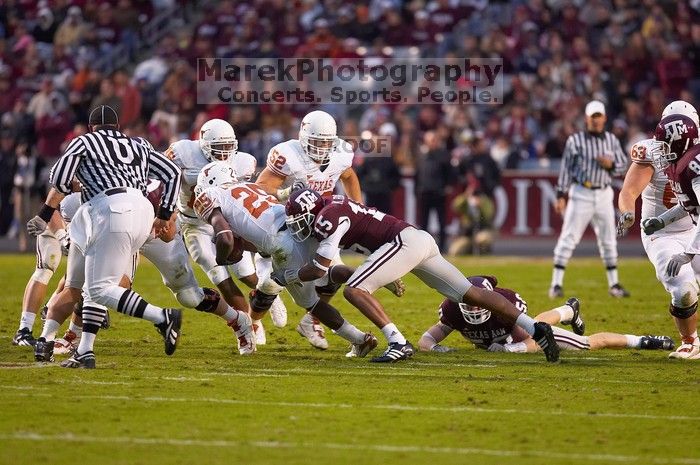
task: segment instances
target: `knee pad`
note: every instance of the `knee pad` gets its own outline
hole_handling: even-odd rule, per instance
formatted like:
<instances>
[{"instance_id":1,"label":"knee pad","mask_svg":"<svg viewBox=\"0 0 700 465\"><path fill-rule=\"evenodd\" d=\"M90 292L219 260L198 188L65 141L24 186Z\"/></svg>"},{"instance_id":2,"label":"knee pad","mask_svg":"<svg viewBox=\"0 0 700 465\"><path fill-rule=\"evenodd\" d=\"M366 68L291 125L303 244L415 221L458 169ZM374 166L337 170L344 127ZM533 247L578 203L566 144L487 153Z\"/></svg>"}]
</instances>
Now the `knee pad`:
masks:
<instances>
[{"instance_id":1,"label":"knee pad","mask_svg":"<svg viewBox=\"0 0 700 465\"><path fill-rule=\"evenodd\" d=\"M686 308L676 307L670 304L669 311L671 315L679 319L688 319L696 313L698 305L696 301L696 303Z\"/></svg>"},{"instance_id":2,"label":"knee pad","mask_svg":"<svg viewBox=\"0 0 700 465\"><path fill-rule=\"evenodd\" d=\"M685 282L678 286L673 286L670 291L671 297L671 305L676 307L687 308L698 302L698 288L697 284L694 280L693 282Z\"/></svg>"},{"instance_id":3,"label":"knee pad","mask_svg":"<svg viewBox=\"0 0 700 465\"><path fill-rule=\"evenodd\" d=\"M285 289L269 277L263 281L258 283L257 289L265 294L277 296Z\"/></svg>"},{"instance_id":4,"label":"knee pad","mask_svg":"<svg viewBox=\"0 0 700 465\"><path fill-rule=\"evenodd\" d=\"M260 313L265 312L269 310L273 302L276 298L278 294L268 294L264 292L259 289L255 289L250 291L250 305L252 310Z\"/></svg>"},{"instance_id":5,"label":"knee pad","mask_svg":"<svg viewBox=\"0 0 700 465\"><path fill-rule=\"evenodd\" d=\"M31 279L42 284L47 285L54 273L53 269L45 268L37 268L32 275Z\"/></svg>"},{"instance_id":6,"label":"knee pad","mask_svg":"<svg viewBox=\"0 0 700 465\"><path fill-rule=\"evenodd\" d=\"M203 293L201 288L197 287L187 287L189 288L182 289L175 292L175 296L179 303L185 307L190 308L194 308L199 310L198 306L202 303L205 298L205 294Z\"/></svg>"},{"instance_id":7,"label":"knee pad","mask_svg":"<svg viewBox=\"0 0 700 465\"><path fill-rule=\"evenodd\" d=\"M217 266L205 272L213 284L218 285L222 282L231 277L226 267L222 266Z\"/></svg>"},{"instance_id":8,"label":"knee pad","mask_svg":"<svg viewBox=\"0 0 700 465\"><path fill-rule=\"evenodd\" d=\"M316 291L318 295L323 296L333 296L339 290L343 283L330 283L330 282L326 284L321 286L315 286Z\"/></svg>"}]
</instances>

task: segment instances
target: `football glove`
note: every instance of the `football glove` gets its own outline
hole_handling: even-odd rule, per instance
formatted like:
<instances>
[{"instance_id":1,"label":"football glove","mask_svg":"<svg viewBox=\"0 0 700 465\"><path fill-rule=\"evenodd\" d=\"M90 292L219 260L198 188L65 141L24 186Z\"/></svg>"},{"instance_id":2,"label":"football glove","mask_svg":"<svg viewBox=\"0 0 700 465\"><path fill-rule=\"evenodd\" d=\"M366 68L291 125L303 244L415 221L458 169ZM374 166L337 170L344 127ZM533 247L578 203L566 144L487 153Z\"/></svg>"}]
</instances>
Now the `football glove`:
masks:
<instances>
[{"instance_id":1,"label":"football glove","mask_svg":"<svg viewBox=\"0 0 700 465\"><path fill-rule=\"evenodd\" d=\"M642 229L646 235L650 235L657 231L661 230L665 227L665 223L661 218L657 217L652 217L646 219L642 221Z\"/></svg>"},{"instance_id":2,"label":"football glove","mask_svg":"<svg viewBox=\"0 0 700 465\"><path fill-rule=\"evenodd\" d=\"M667 265L666 272L668 276L673 277L677 276L682 266L691 262L694 256L693 254L681 253L672 256Z\"/></svg>"},{"instance_id":3,"label":"football glove","mask_svg":"<svg viewBox=\"0 0 700 465\"><path fill-rule=\"evenodd\" d=\"M36 216L28 221L27 226L27 231L30 235L35 237L41 234L46 230L48 226L46 221L44 221L40 216Z\"/></svg>"},{"instance_id":4,"label":"football glove","mask_svg":"<svg viewBox=\"0 0 700 465\"><path fill-rule=\"evenodd\" d=\"M627 234L628 231L634 222L635 218L634 212L623 212L618 219L617 228L617 236L622 237Z\"/></svg>"},{"instance_id":5,"label":"football glove","mask_svg":"<svg viewBox=\"0 0 700 465\"><path fill-rule=\"evenodd\" d=\"M58 230L55 235L56 239L59 241L61 248L62 253L64 256L68 256L71 242L70 241L70 237L68 233L64 229Z\"/></svg>"}]
</instances>

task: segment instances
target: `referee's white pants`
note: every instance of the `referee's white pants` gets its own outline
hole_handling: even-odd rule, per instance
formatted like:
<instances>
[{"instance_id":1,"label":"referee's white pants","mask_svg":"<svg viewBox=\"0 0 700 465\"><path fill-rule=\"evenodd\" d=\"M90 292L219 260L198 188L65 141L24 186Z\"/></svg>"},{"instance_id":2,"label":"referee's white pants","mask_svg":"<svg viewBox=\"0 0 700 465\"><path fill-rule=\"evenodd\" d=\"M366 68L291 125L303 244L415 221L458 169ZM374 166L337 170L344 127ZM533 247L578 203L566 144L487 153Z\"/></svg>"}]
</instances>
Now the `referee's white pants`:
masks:
<instances>
[{"instance_id":1,"label":"referee's white pants","mask_svg":"<svg viewBox=\"0 0 700 465\"><path fill-rule=\"evenodd\" d=\"M562 230L554 250L554 263L563 266L567 264L574 250L579 243L584 232L589 223L592 225L597 238L597 243L601 257L607 266L615 266L617 262L617 247L615 217L613 202L614 193L611 187L596 190L588 189L575 183L569 190L569 200L566 207Z\"/></svg>"},{"instance_id":2,"label":"referee's white pants","mask_svg":"<svg viewBox=\"0 0 700 465\"><path fill-rule=\"evenodd\" d=\"M128 188L127 192L110 196L100 194L81 206L70 226L72 243L80 248L85 258L85 281L83 287L85 306L118 308L119 301L125 291L119 284L125 269L129 268L132 259L149 237L154 218L153 207L139 190Z\"/></svg>"}]
</instances>

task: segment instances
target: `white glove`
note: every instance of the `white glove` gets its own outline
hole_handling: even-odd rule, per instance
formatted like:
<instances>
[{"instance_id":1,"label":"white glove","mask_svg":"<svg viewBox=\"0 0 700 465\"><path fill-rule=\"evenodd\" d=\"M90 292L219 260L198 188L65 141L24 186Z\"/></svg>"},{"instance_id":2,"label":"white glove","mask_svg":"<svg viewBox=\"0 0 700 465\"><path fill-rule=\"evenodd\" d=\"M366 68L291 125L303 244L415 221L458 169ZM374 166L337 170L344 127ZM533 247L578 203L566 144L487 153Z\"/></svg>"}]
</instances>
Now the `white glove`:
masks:
<instances>
[{"instance_id":1,"label":"white glove","mask_svg":"<svg viewBox=\"0 0 700 465\"><path fill-rule=\"evenodd\" d=\"M68 233L63 229L61 229L55 233L55 238L59 241L61 248L62 253L64 256L68 256L71 242L70 241L70 237Z\"/></svg>"},{"instance_id":2,"label":"white glove","mask_svg":"<svg viewBox=\"0 0 700 465\"><path fill-rule=\"evenodd\" d=\"M27 226L27 231L30 235L35 237L41 234L46 230L48 226L46 222L38 216L36 216L28 221Z\"/></svg>"},{"instance_id":3,"label":"white glove","mask_svg":"<svg viewBox=\"0 0 700 465\"><path fill-rule=\"evenodd\" d=\"M496 343L494 342L489 346L487 350L490 352L506 352L506 347L502 344Z\"/></svg>"},{"instance_id":4,"label":"white glove","mask_svg":"<svg viewBox=\"0 0 700 465\"><path fill-rule=\"evenodd\" d=\"M434 352L443 353L445 353L455 351L455 349L449 347L443 346L439 344L435 344L430 350Z\"/></svg>"},{"instance_id":5,"label":"white glove","mask_svg":"<svg viewBox=\"0 0 700 465\"><path fill-rule=\"evenodd\" d=\"M652 217L646 219L642 221L642 229L646 235L650 235L657 231L661 230L665 227L665 223L661 218L657 217Z\"/></svg>"},{"instance_id":6,"label":"white glove","mask_svg":"<svg viewBox=\"0 0 700 465\"><path fill-rule=\"evenodd\" d=\"M617 236L622 237L626 234L634 222L635 216L634 212L623 212L618 219L617 228Z\"/></svg>"},{"instance_id":7,"label":"white glove","mask_svg":"<svg viewBox=\"0 0 700 465\"><path fill-rule=\"evenodd\" d=\"M693 254L681 253L672 256L668 263L666 270L667 275L671 277L677 276L682 266L691 262L694 256Z\"/></svg>"}]
</instances>

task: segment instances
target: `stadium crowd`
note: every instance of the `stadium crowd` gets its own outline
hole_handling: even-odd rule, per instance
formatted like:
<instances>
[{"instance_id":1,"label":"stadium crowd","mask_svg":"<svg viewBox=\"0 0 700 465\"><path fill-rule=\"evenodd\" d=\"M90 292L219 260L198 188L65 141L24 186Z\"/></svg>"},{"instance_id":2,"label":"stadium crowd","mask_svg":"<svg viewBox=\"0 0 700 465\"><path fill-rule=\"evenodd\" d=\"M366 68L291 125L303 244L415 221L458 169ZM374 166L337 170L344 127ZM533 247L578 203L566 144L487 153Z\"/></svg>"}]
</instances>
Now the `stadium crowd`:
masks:
<instances>
[{"instance_id":1,"label":"stadium crowd","mask_svg":"<svg viewBox=\"0 0 700 465\"><path fill-rule=\"evenodd\" d=\"M204 105L196 103L196 57L388 56L415 46L422 57L501 57L504 63L506 99L504 105L339 105L323 107L340 121L339 134L349 136L368 131L393 138L392 158L377 162L356 158L364 192L381 200L388 189L397 188L399 175L416 176L417 195L431 205L451 188L466 189L468 194L490 196L503 168L550 168L561 155L566 137L581 128L583 105L593 97L607 104L609 125L626 146L646 136L669 100L678 99L700 104L700 3L691 1L627 0L564 1L560 0L485 1L481 0L373 0L350 3L337 0L281 0L223 1L197 7L195 16L163 37L149 53L134 55L132 68L106 73L94 66L97 57L108 55L116 44L132 45L154 12L173 5L171 0L119 0L106 2L7 0L0 7L0 234L17 234L30 210L25 200L36 193L39 199L46 184L47 171L70 139L85 132L87 111L100 103L117 108L122 126L128 134L144 136L162 151L175 139L194 138L203 122L214 117L231 121L239 140L239 149L254 154L262 165L270 147L297 134L299 119L312 108L304 105L252 106Z\"/></svg>"}]
</instances>

